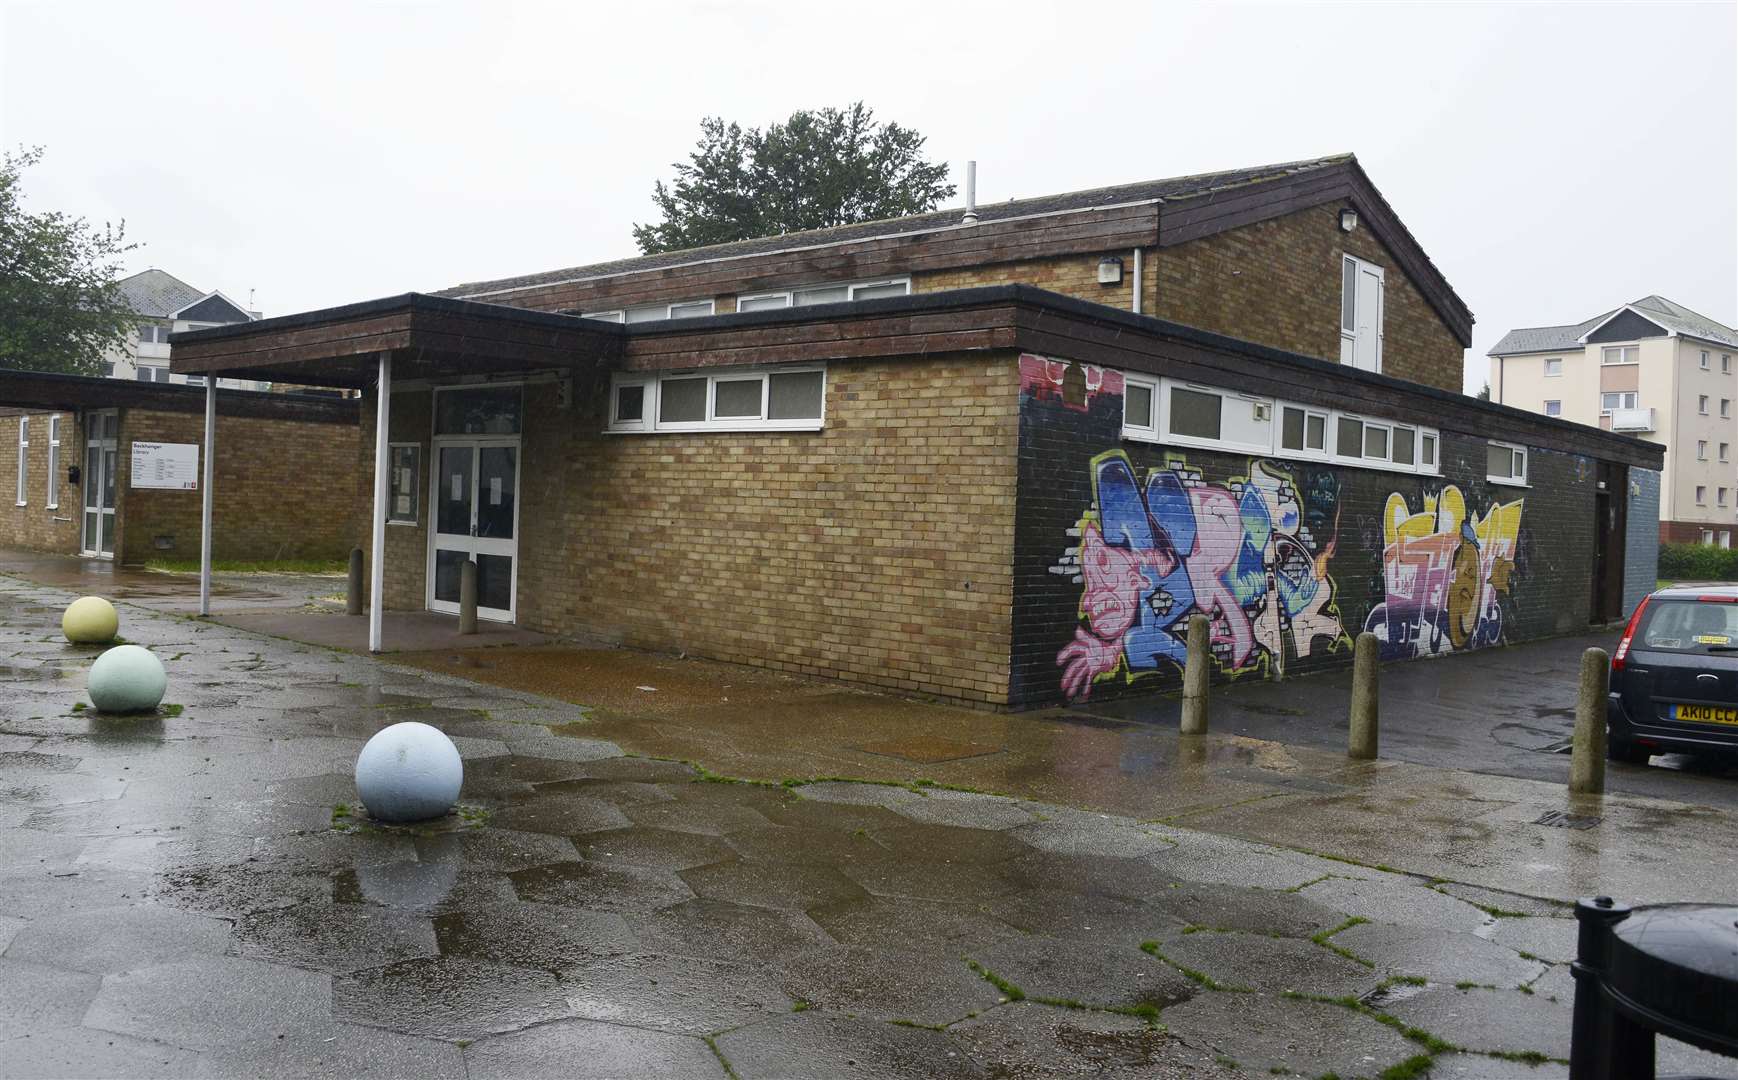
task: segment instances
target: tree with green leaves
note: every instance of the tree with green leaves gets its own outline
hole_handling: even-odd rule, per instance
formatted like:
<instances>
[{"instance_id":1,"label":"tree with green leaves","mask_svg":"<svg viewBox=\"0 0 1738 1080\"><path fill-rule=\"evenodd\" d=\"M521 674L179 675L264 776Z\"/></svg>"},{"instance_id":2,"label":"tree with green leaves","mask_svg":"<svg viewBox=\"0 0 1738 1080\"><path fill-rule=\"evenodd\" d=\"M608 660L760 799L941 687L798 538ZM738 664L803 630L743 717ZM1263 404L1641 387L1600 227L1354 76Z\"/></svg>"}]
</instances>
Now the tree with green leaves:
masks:
<instances>
[{"instance_id":1,"label":"tree with green leaves","mask_svg":"<svg viewBox=\"0 0 1738 1080\"><path fill-rule=\"evenodd\" d=\"M43 149L35 147L0 156L0 369L45 371L98 375L102 356L111 346L125 342L128 329L136 317L117 288L121 256L138 245L125 242L123 224L98 227L61 212L29 213L24 209L20 179L24 170L40 161Z\"/></svg>"},{"instance_id":2,"label":"tree with green leaves","mask_svg":"<svg viewBox=\"0 0 1738 1080\"><path fill-rule=\"evenodd\" d=\"M947 179L948 165L923 160L924 135L894 123L876 121L872 110L859 101L843 109L801 110L761 131L712 117L701 122L701 136L687 163L675 163L676 178L670 186L658 180L652 196L664 220L656 224L636 224L632 233L642 253L648 254L931 211L957 190Z\"/></svg>"}]
</instances>

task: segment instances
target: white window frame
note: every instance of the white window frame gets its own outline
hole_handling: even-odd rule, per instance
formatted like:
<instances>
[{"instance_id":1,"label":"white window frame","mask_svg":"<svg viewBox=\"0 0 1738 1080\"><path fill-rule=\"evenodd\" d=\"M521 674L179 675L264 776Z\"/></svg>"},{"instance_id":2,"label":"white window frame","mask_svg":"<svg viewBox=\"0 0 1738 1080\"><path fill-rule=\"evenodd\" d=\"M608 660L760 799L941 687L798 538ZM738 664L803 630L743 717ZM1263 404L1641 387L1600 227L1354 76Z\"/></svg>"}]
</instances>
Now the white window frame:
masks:
<instances>
[{"instance_id":1,"label":"white window frame","mask_svg":"<svg viewBox=\"0 0 1738 1080\"><path fill-rule=\"evenodd\" d=\"M22 507L27 505L27 463L29 443L29 417L20 415L19 419L18 432L17 476L16 505Z\"/></svg>"},{"instance_id":2,"label":"white window frame","mask_svg":"<svg viewBox=\"0 0 1738 1080\"><path fill-rule=\"evenodd\" d=\"M1706 506L1706 485L1695 485L1695 503L1699 506Z\"/></svg>"},{"instance_id":3,"label":"white window frame","mask_svg":"<svg viewBox=\"0 0 1738 1080\"><path fill-rule=\"evenodd\" d=\"M1543 361L1544 371L1544 377L1561 377L1562 373L1562 366L1563 362L1561 358L1548 358Z\"/></svg>"},{"instance_id":4,"label":"white window frame","mask_svg":"<svg viewBox=\"0 0 1738 1080\"><path fill-rule=\"evenodd\" d=\"M1386 418L1254 395L1212 385L1124 372L1125 406L1121 435L1124 440L1235 453L1258 454L1291 461L1316 461L1374 470L1440 476L1442 443L1440 430ZM1268 407L1269 441L1260 443L1225 438L1213 439L1171 433L1170 398L1173 387L1218 396L1223 401L1245 402ZM1324 440L1321 448L1292 449L1283 445L1285 412L1289 409L1304 413L1306 438L1310 416L1323 419ZM1126 412L1127 386L1141 386L1153 393L1154 411L1152 427L1131 422ZM1358 456L1343 456L1338 453L1337 432L1340 419L1356 420L1361 424ZM1393 462L1394 434L1397 430L1413 432L1413 463L1407 464ZM1363 456L1364 431L1374 426L1386 433L1386 457Z\"/></svg>"},{"instance_id":5,"label":"white window frame","mask_svg":"<svg viewBox=\"0 0 1738 1080\"><path fill-rule=\"evenodd\" d=\"M1701 370L1706 371L1710 370L1710 353L1706 350L1699 350L1699 366Z\"/></svg>"},{"instance_id":6,"label":"white window frame","mask_svg":"<svg viewBox=\"0 0 1738 1080\"><path fill-rule=\"evenodd\" d=\"M1125 374L1124 411L1122 438L1155 443L1161 442L1160 431L1161 380L1132 374ZM1151 411L1149 424L1132 423L1127 414L1127 389L1130 385L1142 387L1150 392Z\"/></svg>"},{"instance_id":7,"label":"white window frame","mask_svg":"<svg viewBox=\"0 0 1738 1080\"><path fill-rule=\"evenodd\" d=\"M1601 358L1601 365L1608 366L1626 365L1639 363L1639 345L1627 345L1625 346L1607 346L1602 349ZM1613 353L1618 355L1617 359L1610 359ZM1630 358L1632 353L1634 358Z\"/></svg>"},{"instance_id":8,"label":"white window frame","mask_svg":"<svg viewBox=\"0 0 1738 1080\"><path fill-rule=\"evenodd\" d=\"M1548 399L1543 402L1544 408L1544 416L1561 417L1562 413L1562 403L1560 399Z\"/></svg>"},{"instance_id":9,"label":"white window frame","mask_svg":"<svg viewBox=\"0 0 1738 1080\"><path fill-rule=\"evenodd\" d=\"M829 302L859 302L858 291L866 289L898 285L904 287L906 296L911 294L911 279L908 275L844 282L811 282L784 289L770 290L740 295L737 299L737 311L741 312L743 303L776 299L783 299L781 304L759 310L777 310L797 307L796 298L797 294L811 290L843 288L847 290L847 300Z\"/></svg>"},{"instance_id":10,"label":"white window frame","mask_svg":"<svg viewBox=\"0 0 1738 1080\"><path fill-rule=\"evenodd\" d=\"M710 316L716 313L716 299L694 299L647 305L633 305L628 307L594 312L583 312L580 317L619 324L627 324L629 311L638 312L662 310L662 315L647 319L636 320L636 324L642 322L670 321L674 319ZM679 315L675 314L677 309L705 307L705 311L694 311Z\"/></svg>"},{"instance_id":11,"label":"white window frame","mask_svg":"<svg viewBox=\"0 0 1738 1080\"><path fill-rule=\"evenodd\" d=\"M1359 313L1357 307L1357 285L1365 273L1369 273L1377 279L1377 313L1373 321L1376 339L1374 372L1381 373L1384 365L1385 309L1385 268L1352 255L1342 253L1342 295L1340 308L1336 316L1341 336L1341 363L1356 367ZM1344 266L1349 263L1353 268L1352 319L1353 325L1350 329L1345 326Z\"/></svg>"},{"instance_id":12,"label":"white window frame","mask_svg":"<svg viewBox=\"0 0 1738 1080\"><path fill-rule=\"evenodd\" d=\"M1505 448L1518 455L1519 477L1508 477L1489 474L1487 462L1487 481L1494 484L1516 487L1530 487L1530 449L1524 445L1498 440L1487 440L1487 446ZM1511 458L1512 465L1517 458Z\"/></svg>"},{"instance_id":13,"label":"white window frame","mask_svg":"<svg viewBox=\"0 0 1738 1080\"><path fill-rule=\"evenodd\" d=\"M823 363L758 367L728 367L717 369L660 373L655 375L618 375L612 377L608 407L610 411L605 431L611 434L632 434L714 432L819 431L824 429L828 386L827 368ZM821 373L821 415L813 418L769 419L766 415L769 408L771 376L810 373ZM686 379L706 379L706 416L700 421L664 421L660 420L662 387L665 382ZM717 382L760 379L760 416L743 418L715 416ZM618 421L615 416L619 388L638 385L645 388L641 418L637 421Z\"/></svg>"},{"instance_id":14,"label":"white window frame","mask_svg":"<svg viewBox=\"0 0 1738 1080\"><path fill-rule=\"evenodd\" d=\"M1701 415L1709 415L1709 409L1710 395L1698 395L1698 413Z\"/></svg>"},{"instance_id":15,"label":"white window frame","mask_svg":"<svg viewBox=\"0 0 1738 1080\"><path fill-rule=\"evenodd\" d=\"M52 510L59 508L57 475L60 467L60 435L61 415L52 413L49 418L47 474L46 508Z\"/></svg>"},{"instance_id":16,"label":"white window frame","mask_svg":"<svg viewBox=\"0 0 1738 1080\"><path fill-rule=\"evenodd\" d=\"M1708 440L1697 440L1697 460L1706 462L1709 444Z\"/></svg>"},{"instance_id":17,"label":"white window frame","mask_svg":"<svg viewBox=\"0 0 1738 1080\"><path fill-rule=\"evenodd\" d=\"M1731 358L1730 354L1721 354L1721 373L1728 375L1732 374Z\"/></svg>"},{"instance_id":18,"label":"white window frame","mask_svg":"<svg viewBox=\"0 0 1738 1080\"><path fill-rule=\"evenodd\" d=\"M1728 488L1723 486L1718 486L1716 489L1716 505L1721 508L1727 507L1727 498Z\"/></svg>"},{"instance_id":19,"label":"white window frame","mask_svg":"<svg viewBox=\"0 0 1738 1080\"><path fill-rule=\"evenodd\" d=\"M1729 461L1729 455L1730 443L1721 441L1718 445L1718 460L1723 463Z\"/></svg>"},{"instance_id":20,"label":"white window frame","mask_svg":"<svg viewBox=\"0 0 1738 1080\"><path fill-rule=\"evenodd\" d=\"M1720 401L1720 409L1719 414L1721 418L1731 418L1731 399L1723 398Z\"/></svg>"},{"instance_id":21,"label":"white window frame","mask_svg":"<svg viewBox=\"0 0 1738 1080\"><path fill-rule=\"evenodd\" d=\"M1639 391L1618 391L1606 392L1602 391L1600 399L1600 416L1610 417L1618 409L1632 409L1639 408ZM1619 404L1612 407L1606 407L1605 401L1608 396L1618 396ZM1627 396L1633 403L1626 405L1622 403Z\"/></svg>"}]
</instances>

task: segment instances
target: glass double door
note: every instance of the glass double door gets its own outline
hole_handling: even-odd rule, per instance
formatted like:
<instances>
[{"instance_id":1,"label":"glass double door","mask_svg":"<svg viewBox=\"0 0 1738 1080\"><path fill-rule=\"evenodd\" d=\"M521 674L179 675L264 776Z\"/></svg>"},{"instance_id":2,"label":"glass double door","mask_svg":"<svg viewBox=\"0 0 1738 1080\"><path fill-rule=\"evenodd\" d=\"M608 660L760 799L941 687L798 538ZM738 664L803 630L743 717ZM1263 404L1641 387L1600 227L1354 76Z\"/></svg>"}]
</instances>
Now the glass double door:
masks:
<instances>
[{"instance_id":1,"label":"glass double door","mask_svg":"<svg viewBox=\"0 0 1738 1080\"><path fill-rule=\"evenodd\" d=\"M446 439L435 441L432 497L433 525L428 604L431 610L458 613L462 566L467 560L477 562L478 617L510 622L515 618L519 439Z\"/></svg>"},{"instance_id":2,"label":"glass double door","mask_svg":"<svg viewBox=\"0 0 1738 1080\"><path fill-rule=\"evenodd\" d=\"M95 412L86 415L85 424L87 433L82 475L82 498L81 553L86 556L113 558L116 528L116 476L118 449L118 414L114 412Z\"/></svg>"}]
</instances>

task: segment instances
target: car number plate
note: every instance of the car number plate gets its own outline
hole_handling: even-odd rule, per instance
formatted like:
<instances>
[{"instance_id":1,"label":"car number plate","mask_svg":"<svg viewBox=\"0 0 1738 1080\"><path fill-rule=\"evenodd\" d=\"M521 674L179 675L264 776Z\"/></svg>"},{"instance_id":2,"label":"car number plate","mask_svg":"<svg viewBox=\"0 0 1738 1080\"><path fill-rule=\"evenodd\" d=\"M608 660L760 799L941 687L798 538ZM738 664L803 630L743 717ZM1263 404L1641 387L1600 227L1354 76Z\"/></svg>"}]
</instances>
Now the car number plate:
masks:
<instances>
[{"instance_id":1,"label":"car number plate","mask_svg":"<svg viewBox=\"0 0 1738 1080\"><path fill-rule=\"evenodd\" d=\"M1738 726L1738 708L1709 706L1692 704L1677 704L1672 707L1675 720Z\"/></svg>"}]
</instances>

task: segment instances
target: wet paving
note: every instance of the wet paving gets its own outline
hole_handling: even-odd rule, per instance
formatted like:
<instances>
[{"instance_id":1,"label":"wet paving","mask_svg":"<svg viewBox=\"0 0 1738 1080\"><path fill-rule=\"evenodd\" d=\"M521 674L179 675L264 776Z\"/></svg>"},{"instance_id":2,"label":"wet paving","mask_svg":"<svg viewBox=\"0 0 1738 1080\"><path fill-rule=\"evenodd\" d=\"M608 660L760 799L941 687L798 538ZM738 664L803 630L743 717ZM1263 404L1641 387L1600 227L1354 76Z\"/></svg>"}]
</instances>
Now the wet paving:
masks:
<instances>
[{"instance_id":1,"label":"wet paving","mask_svg":"<svg viewBox=\"0 0 1738 1080\"><path fill-rule=\"evenodd\" d=\"M1147 820L941 786L811 779L750 783L678 762L624 754L595 713L563 701L124 606L122 635L162 657L171 675L166 708L153 717L107 718L85 708L84 675L97 650L66 645L56 633L68 592L0 578L0 1076L347 1077L1227 1077L1277 1074L1371 1076L1423 1056L1434 1076L1563 1077L1574 922L1553 899L1398 873ZM358 805L349 770L368 735L403 720L427 721L452 735L467 765L458 812L416 828L375 825ZM873 741L943 766L985 739L928 732ZM1662 1064L1717 1075L1729 1064L1668 1046ZM690 723L674 703L652 722Z\"/></svg>"}]
</instances>

